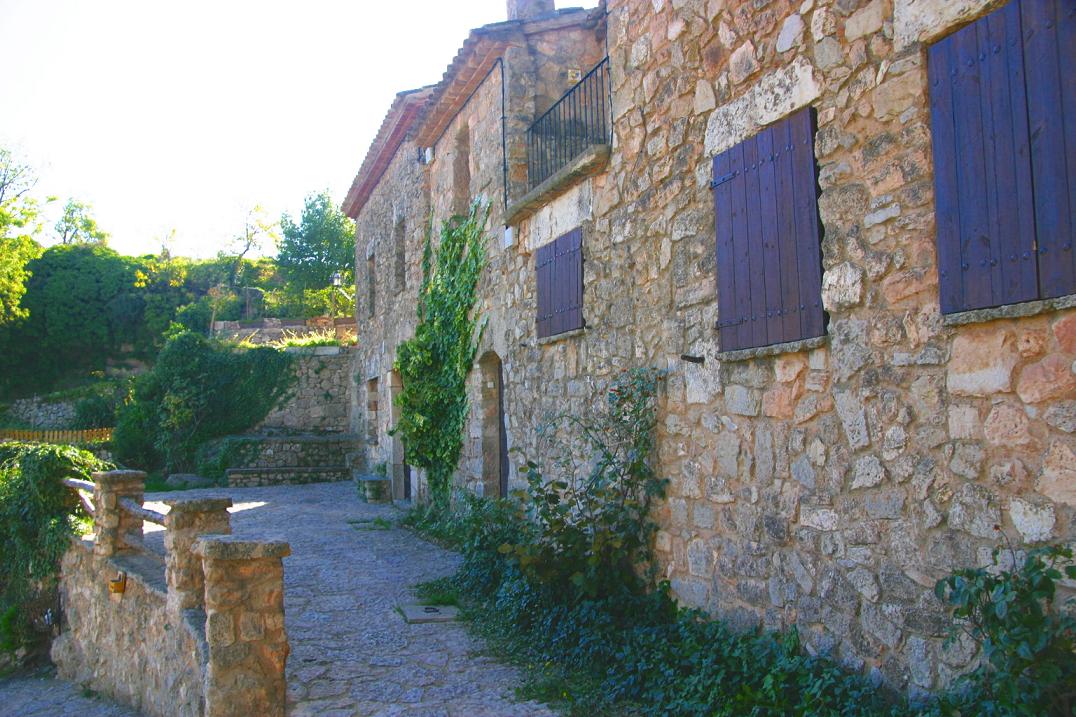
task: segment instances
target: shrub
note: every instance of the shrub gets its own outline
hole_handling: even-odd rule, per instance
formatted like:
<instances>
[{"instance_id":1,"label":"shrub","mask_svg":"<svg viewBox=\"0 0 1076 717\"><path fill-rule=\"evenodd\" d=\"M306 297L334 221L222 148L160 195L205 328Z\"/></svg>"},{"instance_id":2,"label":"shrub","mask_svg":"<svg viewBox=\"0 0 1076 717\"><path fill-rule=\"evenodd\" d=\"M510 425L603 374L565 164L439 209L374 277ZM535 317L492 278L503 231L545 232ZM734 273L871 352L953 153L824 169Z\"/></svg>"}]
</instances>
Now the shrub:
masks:
<instances>
[{"instance_id":1,"label":"shrub","mask_svg":"<svg viewBox=\"0 0 1076 717\"><path fill-rule=\"evenodd\" d=\"M89 429L114 427L116 420L116 411L115 400L109 396L94 394L81 399L75 404L75 415L73 429Z\"/></svg>"},{"instance_id":2,"label":"shrub","mask_svg":"<svg viewBox=\"0 0 1076 717\"><path fill-rule=\"evenodd\" d=\"M959 570L936 584L935 593L951 606L957 630L970 636L982 649L980 667L962 679L942 701L939 710L945 714L1028 715L1073 715L1076 702L1076 616L1053 609L1057 582L1064 576L1076 580L1076 566L1071 548L1048 546L1032 549L1023 559L1009 546L993 549L993 567ZM998 558L1007 555L1009 566L1004 568Z\"/></svg>"},{"instance_id":3,"label":"shrub","mask_svg":"<svg viewBox=\"0 0 1076 717\"><path fill-rule=\"evenodd\" d=\"M60 560L76 527L76 520L87 518L75 494L60 482L67 477L90 479L90 472L109 469L109 465L85 451L69 446L7 442L0 444L0 545L0 612L3 616L0 640L6 648L13 649L30 643L47 621L46 616L50 610L55 614L57 608L56 575Z\"/></svg>"},{"instance_id":4,"label":"shrub","mask_svg":"<svg viewBox=\"0 0 1076 717\"><path fill-rule=\"evenodd\" d=\"M210 439L241 432L261 421L285 394L291 382L290 356L270 348L235 350L191 332L182 332L173 336L162 350L152 371L136 379L132 397L120 414L113 443L117 456L127 464L148 468L162 466L169 472L193 470L198 449Z\"/></svg>"}]
</instances>

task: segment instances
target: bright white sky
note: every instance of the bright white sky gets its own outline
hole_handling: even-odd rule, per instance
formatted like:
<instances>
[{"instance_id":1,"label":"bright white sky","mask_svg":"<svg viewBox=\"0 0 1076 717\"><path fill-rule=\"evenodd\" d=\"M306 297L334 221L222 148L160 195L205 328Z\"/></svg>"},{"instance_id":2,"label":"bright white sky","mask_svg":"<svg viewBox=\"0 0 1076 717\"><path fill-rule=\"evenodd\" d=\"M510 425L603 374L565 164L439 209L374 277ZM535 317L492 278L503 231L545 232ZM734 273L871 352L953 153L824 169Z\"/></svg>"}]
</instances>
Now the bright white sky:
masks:
<instances>
[{"instance_id":1,"label":"bright white sky","mask_svg":"<svg viewBox=\"0 0 1076 717\"><path fill-rule=\"evenodd\" d=\"M286 211L297 217L306 193L328 188L337 203L343 198L396 91L438 82L471 28L505 19L505 0L405 0L393 2L358 0L182 0L0 0L0 43L4 57L3 87L0 91L0 142L37 171L37 194L61 197L49 210L49 229L67 196L90 203L100 226L112 234L110 246L125 254L155 253L173 228L172 254L211 257L241 230L249 208L261 203L273 219Z\"/></svg>"}]
</instances>

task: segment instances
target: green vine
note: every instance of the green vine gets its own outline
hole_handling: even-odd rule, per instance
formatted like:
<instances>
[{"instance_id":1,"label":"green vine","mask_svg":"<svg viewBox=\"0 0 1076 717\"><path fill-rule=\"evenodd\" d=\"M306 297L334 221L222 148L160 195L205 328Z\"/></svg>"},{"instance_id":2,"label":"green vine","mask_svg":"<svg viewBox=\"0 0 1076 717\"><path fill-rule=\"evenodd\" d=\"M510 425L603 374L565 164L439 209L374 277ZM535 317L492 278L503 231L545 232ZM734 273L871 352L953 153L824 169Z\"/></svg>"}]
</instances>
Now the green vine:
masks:
<instances>
[{"instance_id":1,"label":"green vine","mask_svg":"<svg viewBox=\"0 0 1076 717\"><path fill-rule=\"evenodd\" d=\"M427 234L422 257L423 277L418 299L418 322L414 337L398 345L395 366L404 386L394 401L400 409L400 418L392 432L401 436L410 463L426 470L431 499L436 508L446 508L449 502L451 477L458 463L463 444L463 432L468 413L466 379L473 365L485 322L472 312L477 301L477 285L486 261L483 234L490 208L475 200L467 216L455 216L442 224L440 243L434 256L431 234Z\"/></svg>"}]
</instances>

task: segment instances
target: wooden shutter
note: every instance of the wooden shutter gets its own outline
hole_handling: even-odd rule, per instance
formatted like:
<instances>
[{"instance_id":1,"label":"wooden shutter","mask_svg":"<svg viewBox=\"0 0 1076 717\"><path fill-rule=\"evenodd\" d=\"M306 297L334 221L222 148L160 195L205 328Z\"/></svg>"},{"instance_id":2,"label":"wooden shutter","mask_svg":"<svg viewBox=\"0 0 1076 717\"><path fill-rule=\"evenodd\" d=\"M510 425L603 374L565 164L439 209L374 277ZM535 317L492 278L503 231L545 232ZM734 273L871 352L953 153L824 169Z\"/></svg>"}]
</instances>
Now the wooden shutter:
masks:
<instances>
[{"instance_id":1,"label":"wooden shutter","mask_svg":"<svg viewBox=\"0 0 1076 717\"><path fill-rule=\"evenodd\" d=\"M581 228L577 228L538 249L536 253L537 297L538 308L537 325L537 334L540 339L583 327L582 304L583 283L582 234Z\"/></svg>"},{"instance_id":2,"label":"wooden shutter","mask_svg":"<svg viewBox=\"0 0 1076 717\"><path fill-rule=\"evenodd\" d=\"M824 316L821 304L821 266L816 171L813 142L814 126L813 111L807 107L715 157L713 164L720 347L723 351L757 347L821 336L824 332Z\"/></svg>"},{"instance_id":3,"label":"wooden shutter","mask_svg":"<svg viewBox=\"0 0 1076 717\"><path fill-rule=\"evenodd\" d=\"M1040 298L1049 298L1076 293L1076 251L1072 250L1076 229L1076 74L1076 3L1071 0L1022 0L1020 18L1016 18L1015 2L1003 10L1012 23L1022 20L1024 65L1030 70L1027 76L1026 88L1034 195Z\"/></svg>"},{"instance_id":4,"label":"wooden shutter","mask_svg":"<svg viewBox=\"0 0 1076 717\"><path fill-rule=\"evenodd\" d=\"M552 321L553 317L552 298L555 243L550 243L538 248L536 252L537 334L540 339L552 335Z\"/></svg>"},{"instance_id":5,"label":"wooden shutter","mask_svg":"<svg viewBox=\"0 0 1076 717\"><path fill-rule=\"evenodd\" d=\"M1025 65L1021 45L1020 3L1015 1L933 45L928 54L935 183L938 261L941 309L944 314L1037 299L1038 295L1031 168L1025 87Z\"/></svg>"}]
</instances>

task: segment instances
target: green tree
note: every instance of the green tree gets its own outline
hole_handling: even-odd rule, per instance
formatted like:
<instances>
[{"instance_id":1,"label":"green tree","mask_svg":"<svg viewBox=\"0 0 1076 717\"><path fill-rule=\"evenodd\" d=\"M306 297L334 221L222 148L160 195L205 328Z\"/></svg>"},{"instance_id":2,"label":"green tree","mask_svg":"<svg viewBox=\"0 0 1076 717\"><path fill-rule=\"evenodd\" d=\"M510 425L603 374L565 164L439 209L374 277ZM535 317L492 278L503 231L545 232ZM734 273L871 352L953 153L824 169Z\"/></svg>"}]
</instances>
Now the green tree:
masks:
<instances>
[{"instance_id":1,"label":"green tree","mask_svg":"<svg viewBox=\"0 0 1076 717\"><path fill-rule=\"evenodd\" d=\"M280 223L282 232L277 259L283 273L288 280L290 288L297 290L320 289L332 285L334 274L339 272L348 283L353 273L355 250L355 224L337 208L327 191L307 196L299 223L295 223L287 213L283 215Z\"/></svg>"},{"instance_id":2,"label":"green tree","mask_svg":"<svg viewBox=\"0 0 1076 717\"><path fill-rule=\"evenodd\" d=\"M8 150L0 147L0 326L25 317L27 312L19 306L28 276L27 263L41 254L41 248L33 238L39 231L37 204L28 194L35 184L29 167L18 162Z\"/></svg>"},{"instance_id":3,"label":"green tree","mask_svg":"<svg viewBox=\"0 0 1076 717\"><path fill-rule=\"evenodd\" d=\"M54 228L57 236L61 244L97 243L105 244L110 235L102 230L90 213L92 207L89 205L70 198L65 205L62 216L57 222Z\"/></svg>"}]
</instances>

